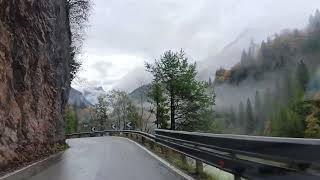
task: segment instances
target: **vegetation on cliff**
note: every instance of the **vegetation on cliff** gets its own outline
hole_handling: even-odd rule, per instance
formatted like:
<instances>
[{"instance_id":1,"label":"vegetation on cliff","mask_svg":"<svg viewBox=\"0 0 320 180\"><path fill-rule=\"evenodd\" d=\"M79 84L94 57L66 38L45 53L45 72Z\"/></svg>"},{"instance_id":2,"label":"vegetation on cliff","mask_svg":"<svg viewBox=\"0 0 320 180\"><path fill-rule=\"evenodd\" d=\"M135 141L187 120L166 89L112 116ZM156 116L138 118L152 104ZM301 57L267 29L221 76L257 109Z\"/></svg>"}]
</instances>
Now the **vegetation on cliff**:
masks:
<instances>
[{"instance_id":1,"label":"vegetation on cliff","mask_svg":"<svg viewBox=\"0 0 320 180\"><path fill-rule=\"evenodd\" d=\"M67 0L67 10L70 27L70 48L71 52L70 69L70 73L71 79L72 81L75 77L81 66L80 56L83 44L83 42L85 38L85 29L86 29L91 11L92 5L93 4L91 0Z\"/></svg>"}]
</instances>

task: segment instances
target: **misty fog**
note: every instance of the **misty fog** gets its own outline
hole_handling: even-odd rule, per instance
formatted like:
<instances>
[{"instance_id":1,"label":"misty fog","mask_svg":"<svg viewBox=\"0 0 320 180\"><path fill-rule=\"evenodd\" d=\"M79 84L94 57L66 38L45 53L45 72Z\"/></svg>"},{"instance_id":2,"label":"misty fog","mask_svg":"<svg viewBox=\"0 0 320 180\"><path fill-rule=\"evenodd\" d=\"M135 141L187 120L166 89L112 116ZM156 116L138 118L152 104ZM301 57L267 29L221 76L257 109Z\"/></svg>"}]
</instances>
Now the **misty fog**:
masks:
<instances>
[{"instance_id":1,"label":"misty fog","mask_svg":"<svg viewBox=\"0 0 320 180\"><path fill-rule=\"evenodd\" d=\"M151 79L143 70L145 60L151 62L166 50L171 49L175 50L184 49L193 61L205 61L204 65L199 62L199 73L204 70L206 75L212 76L217 68L232 66L238 59L243 48L248 45L251 39L258 43L262 40L284 29L302 28L306 26L309 16L320 4L319 0L311 0L307 1L299 0L267 1L269 0L255 1L247 0L241 1L233 0L221 1L201 0L196 2L191 0L184 0L172 1L168 0L154 1L145 0L139 1L126 0L122 1L114 1L94 0L95 4L91 18L84 49L83 62L83 68L79 76L94 86L102 86L106 89L119 88L131 91L141 84L140 77L148 76L143 80L143 84ZM237 40L227 51L232 53L232 58L219 58L225 47ZM74 87L81 89L75 82Z\"/></svg>"}]
</instances>

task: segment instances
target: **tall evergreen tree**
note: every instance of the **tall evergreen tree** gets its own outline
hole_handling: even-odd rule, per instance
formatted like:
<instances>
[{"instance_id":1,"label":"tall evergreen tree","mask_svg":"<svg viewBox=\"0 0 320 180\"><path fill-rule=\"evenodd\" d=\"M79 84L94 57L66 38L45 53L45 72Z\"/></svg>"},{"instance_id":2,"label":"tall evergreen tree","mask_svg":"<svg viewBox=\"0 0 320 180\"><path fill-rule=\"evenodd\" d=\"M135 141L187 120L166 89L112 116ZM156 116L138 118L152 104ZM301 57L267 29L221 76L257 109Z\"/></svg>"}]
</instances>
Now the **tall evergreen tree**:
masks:
<instances>
[{"instance_id":1,"label":"tall evergreen tree","mask_svg":"<svg viewBox=\"0 0 320 180\"><path fill-rule=\"evenodd\" d=\"M274 116L272 120L272 135L274 136L293 137L303 137L304 135L304 125L303 118L298 113L293 110L294 108L290 106L289 107L283 106L285 107L280 108L278 112Z\"/></svg>"},{"instance_id":2,"label":"tall evergreen tree","mask_svg":"<svg viewBox=\"0 0 320 180\"><path fill-rule=\"evenodd\" d=\"M262 130L264 126L265 122L264 124L265 120L263 119L262 118L262 104L259 91L257 90L255 94L255 100L254 104L255 110L255 119L258 124L257 123L259 130Z\"/></svg>"},{"instance_id":3,"label":"tall evergreen tree","mask_svg":"<svg viewBox=\"0 0 320 180\"><path fill-rule=\"evenodd\" d=\"M212 85L212 80L210 76L208 82L210 88Z\"/></svg>"},{"instance_id":4,"label":"tall evergreen tree","mask_svg":"<svg viewBox=\"0 0 320 180\"><path fill-rule=\"evenodd\" d=\"M308 83L310 79L309 74L308 68L307 67L305 63L301 60L297 67L296 74L296 78L298 81L300 87L305 91L307 88Z\"/></svg>"},{"instance_id":5,"label":"tall evergreen tree","mask_svg":"<svg viewBox=\"0 0 320 180\"><path fill-rule=\"evenodd\" d=\"M257 116L260 115L261 115L262 107L262 105L259 91L257 90L255 94L255 111Z\"/></svg>"},{"instance_id":6,"label":"tall evergreen tree","mask_svg":"<svg viewBox=\"0 0 320 180\"><path fill-rule=\"evenodd\" d=\"M164 92L160 83L156 82L154 82L153 81L151 90L148 95L153 101L155 103L156 111L155 109L156 119L156 124L157 128L166 129L168 125L168 121L170 118L168 114L169 112L168 104L165 97Z\"/></svg>"},{"instance_id":7,"label":"tall evergreen tree","mask_svg":"<svg viewBox=\"0 0 320 180\"><path fill-rule=\"evenodd\" d=\"M249 135L250 134L254 133L256 124L255 123L255 122L252 109L252 105L250 99L247 100L246 113L246 131Z\"/></svg>"},{"instance_id":8,"label":"tall evergreen tree","mask_svg":"<svg viewBox=\"0 0 320 180\"><path fill-rule=\"evenodd\" d=\"M146 66L147 70L153 74L154 80L160 83L164 88L166 96L170 105L170 125L172 130L176 130L176 125L178 122L180 130L186 127L190 128L192 123L200 119L200 114L209 107L213 99L206 94L206 82L201 82L196 80L196 64L189 64L188 59L182 50L179 52L175 52L169 51L165 52L163 56L161 56L159 60L156 60L154 65L148 64L147 62Z\"/></svg>"},{"instance_id":9,"label":"tall evergreen tree","mask_svg":"<svg viewBox=\"0 0 320 180\"><path fill-rule=\"evenodd\" d=\"M231 105L229 115L230 123L234 128L236 125L236 114L234 109Z\"/></svg>"},{"instance_id":10,"label":"tall evergreen tree","mask_svg":"<svg viewBox=\"0 0 320 180\"><path fill-rule=\"evenodd\" d=\"M241 60L239 61L241 61L241 65L243 66L247 66L248 64L248 53L247 55L246 51L243 51L241 56Z\"/></svg>"},{"instance_id":11,"label":"tall evergreen tree","mask_svg":"<svg viewBox=\"0 0 320 180\"><path fill-rule=\"evenodd\" d=\"M284 81L283 85L284 83L283 90L283 103L287 103L293 95L294 83L292 76L292 72L289 70L287 70L284 74Z\"/></svg>"},{"instance_id":12,"label":"tall evergreen tree","mask_svg":"<svg viewBox=\"0 0 320 180\"><path fill-rule=\"evenodd\" d=\"M238 112L238 125L242 127L244 126L245 118L245 107L242 101L241 101L239 105Z\"/></svg>"}]
</instances>

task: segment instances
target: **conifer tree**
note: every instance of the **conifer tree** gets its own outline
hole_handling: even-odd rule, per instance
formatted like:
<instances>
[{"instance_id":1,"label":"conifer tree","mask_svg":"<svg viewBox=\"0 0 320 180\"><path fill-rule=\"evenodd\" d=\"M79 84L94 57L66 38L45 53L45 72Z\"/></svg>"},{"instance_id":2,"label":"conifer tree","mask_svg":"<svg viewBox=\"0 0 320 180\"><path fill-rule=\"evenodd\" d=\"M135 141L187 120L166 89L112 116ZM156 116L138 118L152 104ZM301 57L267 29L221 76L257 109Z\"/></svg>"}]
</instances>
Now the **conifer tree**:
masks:
<instances>
[{"instance_id":1,"label":"conifer tree","mask_svg":"<svg viewBox=\"0 0 320 180\"><path fill-rule=\"evenodd\" d=\"M265 120L262 119L262 105L259 91L257 90L255 94L255 98L254 107L255 111L254 116L255 120L258 124L257 125L259 129L259 130L263 129L264 124Z\"/></svg>"},{"instance_id":2,"label":"conifer tree","mask_svg":"<svg viewBox=\"0 0 320 180\"><path fill-rule=\"evenodd\" d=\"M300 87L305 91L307 88L308 83L310 78L309 75L308 69L305 63L301 60L297 67L296 74L296 78L298 81Z\"/></svg>"},{"instance_id":3,"label":"conifer tree","mask_svg":"<svg viewBox=\"0 0 320 180\"><path fill-rule=\"evenodd\" d=\"M163 56L161 56L159 60L156 60L154 65L146 64L147 71L149 71L154 77L154 81L160 83L164 90L165 96L166 97L170 107L170 129L174 130L178 128L181 129L187 128L192 129L193 123L194 123L201 119L201 113L204 113L210 106L214 100L213 97L208 96L206 92L207 83L201 81L197 81L196 78L197 73L196 70L196 64L189 64L185 53L182 49L180 52L166 51ZM176 127L177 124L180 127Z\"/></svg>"},{"instance_id":4,"label":"conifer tree","mask_svg":"<svg viewBox=\"0 0 320 180\"><path fill-rule=\"evenodd\" d=\"M255 121L253 116L252 105L250 99L247 100L246 113L246 131L248 134L252 134L255 130L255 125L256 127Z\"/></svg>"},{"instance_id":5,"label":"conifer tree","mask_svg":"<svg viewBox=\"0 0 320 180\"><path fill-rule=\"evenodd\" d=\"M245 118L245 108L243 102L241 101L239 105L238 112L238 125L243 127L244 126Z\"/></svg>"},{"instance_id":6,"label":"conifer tree","mask_svg":"<svg viewBox=\"0 0 320 180\"><path fill-rule=\"evenodd\" d=\"M167 102L163 89L159 83L155 81L152 85L151 90L148 95L153 101L155 104L156 123L157 128L166 129L168 125L168 122L170 119L168 112L169 113L168 103Z\"/></svg>"}]
</instances>

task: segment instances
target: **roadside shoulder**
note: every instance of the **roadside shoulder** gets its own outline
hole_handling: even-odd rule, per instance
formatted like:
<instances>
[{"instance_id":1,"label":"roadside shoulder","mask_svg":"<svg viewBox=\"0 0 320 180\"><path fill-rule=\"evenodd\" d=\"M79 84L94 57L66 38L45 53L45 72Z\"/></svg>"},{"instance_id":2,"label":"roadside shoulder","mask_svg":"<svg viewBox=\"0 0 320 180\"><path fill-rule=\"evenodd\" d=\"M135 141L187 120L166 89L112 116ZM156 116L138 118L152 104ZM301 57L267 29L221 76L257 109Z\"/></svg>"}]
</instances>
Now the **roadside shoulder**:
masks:
<instances>
[{"instance_id":1,"label":"roadside shoulder","mask_svg":"<svg viewBox=\"0 0 320 180\"><path fill-rule=\"evenodd\" d=\"M139 147L145 151L150 155L157 160L165 167L170 171L176 175L181 180L195 180L194 178L188 175L179 169L172 165L168 162L157 155L149 150L145 147L134 141L130 139L122 137L116 137L118 138L122 138L127 140L135 144Z\"/></svg>"},{"instance_id":2,"label":"roadside shoulder","mask_svg":"<svg viewBox=\"0 0 320 180\"><path fill-rule=\"evenodd\" d=\"M25 167L19 169L13 172L7 174L1 177L0 176L0 180L22 180L27 179L37 174L60 160L64 152L65 151L61 151L48 157L44 159L40 160Z\"/></svg>"}]
</instances>

